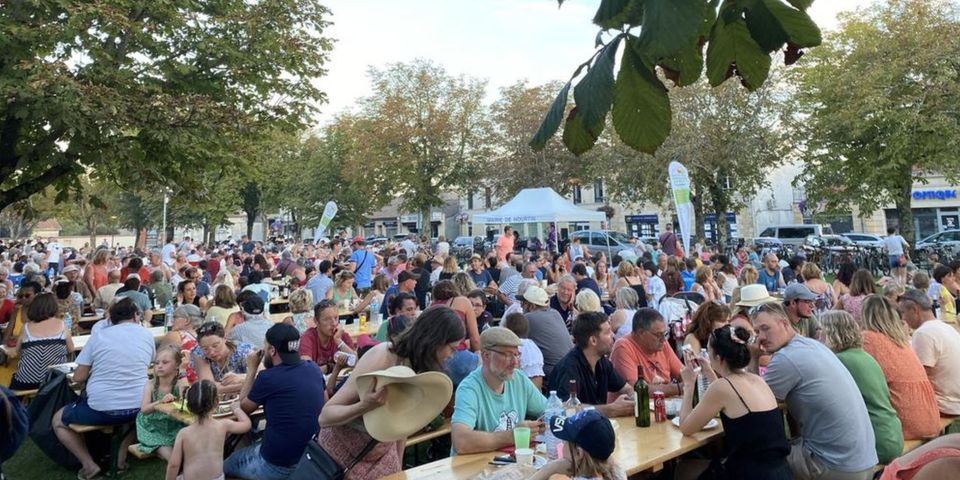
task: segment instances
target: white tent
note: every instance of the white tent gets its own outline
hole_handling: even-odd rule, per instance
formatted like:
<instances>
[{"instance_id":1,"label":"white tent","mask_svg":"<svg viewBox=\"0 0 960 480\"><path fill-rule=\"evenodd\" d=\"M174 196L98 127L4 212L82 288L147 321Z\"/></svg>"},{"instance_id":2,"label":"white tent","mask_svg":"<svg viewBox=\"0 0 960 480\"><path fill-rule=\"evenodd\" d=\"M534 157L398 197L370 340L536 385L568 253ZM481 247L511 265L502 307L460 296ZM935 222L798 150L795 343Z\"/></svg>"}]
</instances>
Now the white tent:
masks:
<instances>
[{"instance_id":1,"label":"white tent","mask_svg":"<svg viewBox=\"0 0 960 480\"><path fill-rule=\"evenodd\" d=\"M595 211L579 207L563 197L550 188L531 188L522 190L511 200L499 208L491 212L473 215L472 220L473 224L510 224L564 222L601 222L606 221L606 213L599 211Z\"/></svg>"}]
</instances>

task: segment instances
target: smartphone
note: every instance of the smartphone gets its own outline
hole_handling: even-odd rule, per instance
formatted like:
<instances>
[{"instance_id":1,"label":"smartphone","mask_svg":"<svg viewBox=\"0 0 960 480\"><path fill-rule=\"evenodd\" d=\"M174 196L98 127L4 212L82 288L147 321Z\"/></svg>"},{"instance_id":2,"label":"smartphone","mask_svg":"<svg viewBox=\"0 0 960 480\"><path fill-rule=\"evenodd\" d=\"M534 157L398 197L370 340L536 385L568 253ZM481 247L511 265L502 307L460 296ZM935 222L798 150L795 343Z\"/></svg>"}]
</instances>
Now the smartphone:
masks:
<instances>
[{"instance_id":1,"label":"smartphone","mask_svg":"<svg viewBox=\"0 0 960 480\"><path fill-rule=\"evenodd\" d=\"M502 456L494 457L493 462L498 463L516 463L516 461L515 457L511 454L509 455L504 455Z\"/></svg>"}]
</instances>

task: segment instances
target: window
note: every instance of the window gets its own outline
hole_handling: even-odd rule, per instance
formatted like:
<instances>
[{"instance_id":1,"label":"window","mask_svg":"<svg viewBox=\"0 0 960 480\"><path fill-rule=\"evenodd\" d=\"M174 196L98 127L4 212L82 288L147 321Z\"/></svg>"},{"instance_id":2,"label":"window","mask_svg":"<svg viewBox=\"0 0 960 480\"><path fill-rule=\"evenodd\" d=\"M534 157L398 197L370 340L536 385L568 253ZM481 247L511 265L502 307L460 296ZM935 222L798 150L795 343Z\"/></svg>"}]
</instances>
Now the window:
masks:
<instances>
[{"instance_id":1,"label":"window","mask_svg":"<svg viewBox=\"0 0 960 480\"><path fill-rule=\"evenodd\" d=\"M605 234L597 232L592 232L590 236L590 245L597 246L605 246L607 243L607 238Z\"/></svg>"},{"instance_id":2,"label":"window","mask_svg":"<svg viewBox=\"0 0 960 480\"><path fill-rule=\"evenodd\" d=\"M817 231L812 227L780 227L778 238L785 239L803 239L810 235L815 235Z\"/></svg>"},{"instance_id":3,"label":"window","mask_svg":"<svg viewBox=\"0 0 960 480\"><path fill-rule=\"evenodd\" d=\"M577 185L573 187L573 202L574 204L578 204L582 203L582 191L580 186L578 185Z\"/></svg>"},{"instance_id":4,"label":"window","mask_svg":"<svg viewBox=\"0 0 960 480\"><path fill-rule=\"evenodd\" d=\"M760 235L760 237L776 237L776 229L774 228L766 228Z\"/></svg>"},{"instance_id":5,"label":"window","mask_svg":"<svg viewBox=\"0 0 960 480\"><path fill-rule=\"evenodd\" d=\"M595 203L604 203L606 200L604 193L603 180L599 179L594 182L594 195Z\"/></svg>"}]
</instances>

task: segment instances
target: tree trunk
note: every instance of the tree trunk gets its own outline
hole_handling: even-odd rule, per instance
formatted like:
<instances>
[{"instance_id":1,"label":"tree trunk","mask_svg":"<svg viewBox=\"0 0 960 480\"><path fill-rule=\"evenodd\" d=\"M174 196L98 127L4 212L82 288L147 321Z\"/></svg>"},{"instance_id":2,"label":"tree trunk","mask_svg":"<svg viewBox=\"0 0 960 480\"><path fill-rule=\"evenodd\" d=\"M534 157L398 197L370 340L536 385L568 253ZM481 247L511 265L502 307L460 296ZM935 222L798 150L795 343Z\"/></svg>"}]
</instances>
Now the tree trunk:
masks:
<instances>
[{"instance_id":1,"label":"tree trunk","mask_svg":"<svg viewBox=\"0 0 960 480\"><path fill-rule=\"evenodd\" d=\"M915 235L913 217L911 206L912 198L912 177L909 165L906 172L901 174L901 185L895 197L895 206L898 212L899 226L898 230L905 240L913 246L915 243Z\"/></svg>"},{"instance_id":2,"label":"tree trunk","mask_svg":"<svg viewBox=\"0 0 960 480\"><path fill-rule=\"evenodd\" d=\"M723 251L729 232L729 225L726 218L726 213L729 207L729 203L728 194L719 182L713 182L710 186L710 191L713 202L712 203L713 210L716 218L715 222L715 231L717 244L720 248L720 251Z\"/></svg>"},{"instance_id":3,"label":"tree trunk","mask_svg":"<svg viewBox=\"0 0 960 480\"><path fill-rule=\"evenodd\" d=\"M246 234L248 238L252 238L253 226L255 222L256 216L255 212L252 214L248 212L246 215Z\"/></svg>"},{"instance_id":4,"label":"tree trunk","mask_svg":"<svg viewBox=\"0 0 960 480\"><path fill-rule=\"evenodd\" d=\"M694 212L693 219L694 228L691 240L691 249L693 249L692 245L695 244L697 240L705 238L704 217L704 213L703 196L698 193L694 194L691 187L691 201ZM689 255L692 252L685 252Z\"/></svg>"},{"instance_id":5,"label":"tree trunk","mask_svg":"<svg viewBox=\"0 0 960 480\"><path fill-rule=\"evenodd\" d=\"M290 211L291 221L291 225L293 232L294 241L300 241L302 234L300 224L299 215L293 210Z\"/></svg>"},{"instance_id":6,"label":"tree trunk","mask_svg":"<svg viewBox=\"0 0 960 480\"><path fill-rule=\"evenodd\" d=\"M134 249L137 250L137 249L144 250L144 246L142 243L145 239L145 230L146 229L142 228L135 229L135 234Z\"/></svg>"},{"instance_id":7,"label":"tree trunk","mask_svg":"<svg viewBox=\"0 0 960 480\"><path fill-rule=\"evenodd\" d=\"M431 211L429 207L424 207L426 208L421 209L420 216L421 214L421 221L420 230L417 234L421 237L431 238L432 234L431 218L430 217Z\"/></svg>"},{"instance_id":8,"label":"tree trunk","mask_svg":"<svg viewBox=\"0 0 960 480\"><path fill-rule=\"evenodd\" d=\"M211 229L209 220L205 220L202 225L202 229L201 242L202 242L206 243Z\"/></svg>"}]
</instances>

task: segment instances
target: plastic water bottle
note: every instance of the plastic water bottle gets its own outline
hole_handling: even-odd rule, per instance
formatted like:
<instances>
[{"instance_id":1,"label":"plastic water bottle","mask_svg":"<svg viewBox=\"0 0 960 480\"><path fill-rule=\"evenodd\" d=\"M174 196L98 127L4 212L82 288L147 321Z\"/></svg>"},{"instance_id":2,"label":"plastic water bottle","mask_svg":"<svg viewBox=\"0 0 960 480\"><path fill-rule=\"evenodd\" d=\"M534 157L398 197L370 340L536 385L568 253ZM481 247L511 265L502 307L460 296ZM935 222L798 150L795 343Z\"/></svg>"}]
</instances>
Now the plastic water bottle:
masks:
<instances>
[{"instance_id":1,"label":"plastic water bottle","mask_svg":"<svg viewBox=\"0 0 960 480\"><path fill-rule=\"evenodd\" d=\"M167 300L169 301L165 307L164 323L165 322L166 331L171 331L173 324L174 308L171 300Z\"/></svg>"},{"instance_id":2,"label":"plastic water bottle","mask_svg":"<svg viewBox=\"0 0 960 480\"><path fill-rule=\"evenodd\" d=\"M547 425L546 432L544 435L547 454L549 460L555 460L559 458L558 447L563 444L559 439L554 436L550 429L553 418L557 416L563 416L564 410L563 404L559 398L556 391L552 390L549 395L544 414L544 419Z\"/></svg>"},{"instance_id":3,"label":"plastic water bottle","mask_svg":"<svg viewBox=\"0 0 960 480\"><path fill-rule=\"evenodd\" d=\"M701 371L700 371L697 385L699 398L703 399L710 382L704 374L701 366ZM700 357L704 360L708 360L708 353L706 349L702 348L700 352Z\"/></svg>"},{"instance_id":4,"label":"plastic water bottle","mask_svg":"<svg viewBox=\"0 0 960 480\"><path fill-rule=\"evenodd\" d=\"M66 331L72 331L73 319L71 314L68 310L64 316L64 326Z\"/></svg>"},{"instance_id":5,"label":"plastic water bottle","mask_svg":"<svg viewBox=\"0 0 960 480\"><path fill-rule=\"evenodd\" d=\"M370 317L375 323L379 323L381 320L381 316L379 307L379 304L376 299L373 299L370 304Z\"/></svg>"}]
</instances>

